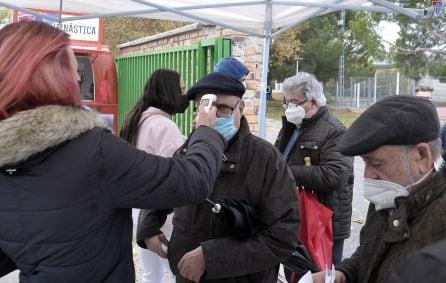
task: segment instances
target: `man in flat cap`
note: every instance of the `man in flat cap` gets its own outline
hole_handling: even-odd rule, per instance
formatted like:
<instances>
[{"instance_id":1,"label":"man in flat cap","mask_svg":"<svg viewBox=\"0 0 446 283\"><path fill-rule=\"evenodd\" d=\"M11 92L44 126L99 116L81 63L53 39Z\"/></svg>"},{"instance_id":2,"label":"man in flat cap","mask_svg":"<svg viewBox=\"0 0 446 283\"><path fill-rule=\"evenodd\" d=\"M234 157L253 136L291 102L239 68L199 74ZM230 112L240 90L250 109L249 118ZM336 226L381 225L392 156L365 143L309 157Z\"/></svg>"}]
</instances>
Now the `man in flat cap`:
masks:
<instances>
[{"instance_id":1,"label":"man in flat cap","mask_svg":"<svg viewBox=\"0 0 446 283\"><path fill-rule=\"evenodd\" d=\"M217 99L214 104L217 109L217 121L214 128L228 141L228 146L224 153L222 168L209 200L214 203L236 203L242 212L251 211L244 214L252 217L252 230L241 236L231 219L222 217L212 212L210 207L205 203L197 205L176 208L173 222L174 227L167 254L171 268L176 276L176 282L236 282L245 283L254 282L277 283L279 263L283 261L293 252L298 240L299 210L295 183L282 156L271 144L251 134L246 119L243 115L244 103L241 98L245 90L240 82L220 72L214 72L200 79L187 93L187 97L199 104L202 96L206 94L215 94ZM141 228L137 237L138 244L162 255L161 242L163 238L160 229L165 218L165 211L155 211L143 217ZM188 150L190 142L186 141L185 145L179 149L178 154L182 157ZM150 238L149 246L145 245L144 238Z\"/></svg>"},{"instance_id":2,"label":"man in flat cap","mask_svg":"<svg viewBox=\"0 0 446 283\"><path fill-rule=\"evenodd\" d=\"M442 165L439 119L435 108L431 102L423 98L411 96L392 96L381 100L370 107L357 119L347 131L337 148L344 155L361 156L365 163L364 180L364 195L370 202L367 218L360 235L360 245L352 256L336 266L336 283L344 282L353 283L384 282L389 275L407 255L423 247L446 238L446 173ZM314 282L324 282L322 273L313 274Z\"/></svg>"},{"instance_id":3,"label":"man in flat cap","mask_svg":"<svg viewBox=\"0 0 446 283\"><path fill-rule=\"evenodd\" d=\"M429 100L432 100L432 94L434 90L433 88L427 85L420 85L415 88L415 96L420 97L422 97Z\"/></svg>"},{"instance_id":4,"label":"man in flat cap","mask_svg":"<svg viewBox=\"0 0 446 283\"><path fill-rule=\"evenodd\" d=\"M344 240L350 236L353 189L353 158L341 154L334 148L344 134L346 129L338 119L328 111L322 85L311 73L300 72L296 75L288 78L283 82L285 116L283 118L283 124L275 144L285 157L298 187L314 191L321 203L333 210L333 229L334 243L332 251L332 260L335 265L342 260ZM285 270L287 275L289 271Z\"/></svg>"}]
</instances>

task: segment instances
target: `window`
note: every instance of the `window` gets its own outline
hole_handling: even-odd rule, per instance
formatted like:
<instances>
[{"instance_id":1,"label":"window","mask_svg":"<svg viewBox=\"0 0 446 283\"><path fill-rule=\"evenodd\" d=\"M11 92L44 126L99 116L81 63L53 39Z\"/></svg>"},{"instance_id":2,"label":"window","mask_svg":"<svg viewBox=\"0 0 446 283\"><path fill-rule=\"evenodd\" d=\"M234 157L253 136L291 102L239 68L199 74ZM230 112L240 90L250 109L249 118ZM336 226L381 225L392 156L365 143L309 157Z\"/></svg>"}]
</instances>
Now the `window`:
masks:
<instances>
[{"instance_id":1,"label":"window","mask_svg":"<svg viewBox=\"0 0 446 283\"><path fill-rule=\"evenodd\" d=\"M76 58L78 62L78 73L80 78L79 85L82 97L82 100L90 101L94 101L94 78L92 69L92 65L89 57L85 56L76 56Z\"/></svg>"}]
</instances>

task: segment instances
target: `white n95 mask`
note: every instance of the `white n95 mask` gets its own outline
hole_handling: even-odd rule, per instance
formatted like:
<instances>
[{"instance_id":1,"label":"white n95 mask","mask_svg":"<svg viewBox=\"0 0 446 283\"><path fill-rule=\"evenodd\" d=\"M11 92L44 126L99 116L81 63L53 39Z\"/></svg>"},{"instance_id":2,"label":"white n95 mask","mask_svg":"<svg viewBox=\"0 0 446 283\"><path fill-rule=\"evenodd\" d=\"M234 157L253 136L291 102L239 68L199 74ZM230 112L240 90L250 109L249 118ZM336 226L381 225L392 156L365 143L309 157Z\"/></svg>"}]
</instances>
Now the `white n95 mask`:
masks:
<instances>
[{"instance_id":1,"label":"white n95 mask","mask_svg":"<svg viewBox=\"0 0 446 283\"><path fill-rule=\"evenodd\" d=\"M298 127L300 127L305 116L305 111L303 107L298 105L298 106L293 107L289 107L285 110L285 114L287 121L294 124Z\"/></svg>"},{"instance_id":2,"label":"white n95 mask","mask_svg":"<svg viewBox=\"0 0 446 283\"><path fill-rule=\"evenodd\" d=\"M364 197L372 203L374 204L377 211L383 209L394 208L396 207L395 198L402 196L408 196L410 188L420 183L427 178L427 177L435 168L431 168L428 172L417 181L412 184L408 186L404 187L396 183L388 181L364 178Z\"/></svg>"}]
</instances>

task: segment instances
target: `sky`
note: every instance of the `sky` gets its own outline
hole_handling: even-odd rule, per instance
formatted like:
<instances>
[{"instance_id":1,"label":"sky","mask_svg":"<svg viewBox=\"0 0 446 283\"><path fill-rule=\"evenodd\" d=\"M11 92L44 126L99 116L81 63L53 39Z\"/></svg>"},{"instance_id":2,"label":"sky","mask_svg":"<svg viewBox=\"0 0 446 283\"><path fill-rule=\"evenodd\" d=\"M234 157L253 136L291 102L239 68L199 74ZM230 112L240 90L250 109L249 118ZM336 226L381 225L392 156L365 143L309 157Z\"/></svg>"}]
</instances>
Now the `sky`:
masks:
<instances>
[{"instance_id":1,"label":"sky","mask_svg":"<svg viewBox=\"0 0 446 283\"><path fill-rule=\"evenodd\" d=\"M398 37L398 33L400 29L398 25L398 24L392 22L386 21L380 21L377 30L378 33L385 41L390 42L394 44L396 40L399 36ZM384 47L385 46L386 50L389 50L390 44L383 42Z\"/></svg>"}]
</instances>

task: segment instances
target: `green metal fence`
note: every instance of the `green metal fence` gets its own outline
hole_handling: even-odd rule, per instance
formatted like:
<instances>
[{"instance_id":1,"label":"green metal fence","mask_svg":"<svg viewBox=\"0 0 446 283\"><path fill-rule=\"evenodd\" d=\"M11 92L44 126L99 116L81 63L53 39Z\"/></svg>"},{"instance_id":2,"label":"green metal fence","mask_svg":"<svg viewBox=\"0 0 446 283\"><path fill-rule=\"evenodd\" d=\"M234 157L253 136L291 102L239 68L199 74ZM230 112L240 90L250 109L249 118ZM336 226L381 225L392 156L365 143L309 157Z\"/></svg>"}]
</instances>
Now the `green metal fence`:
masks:
<instances>
[{"instance_id":1,"label":"green metal fence","mask_svg":"<svg viewBox=\"0 0 446 283\"><path fill-rule=\"evenodd\" d=\"M115 59L118 77L118 128L120 129L125 117L142 93L146 81L153 71L160 68L172 69L179 72L188 88L200 78L213 71L213 68L219 59L231 55L231 39L221 38L202 40L196 44L159 50L145 53L132 54L120 56ZM189 107L185 113L176 115L172 118L177 124L184 135L190 134L192 127L193 111L193 107Z\"/></svg>"}]
</instances>

